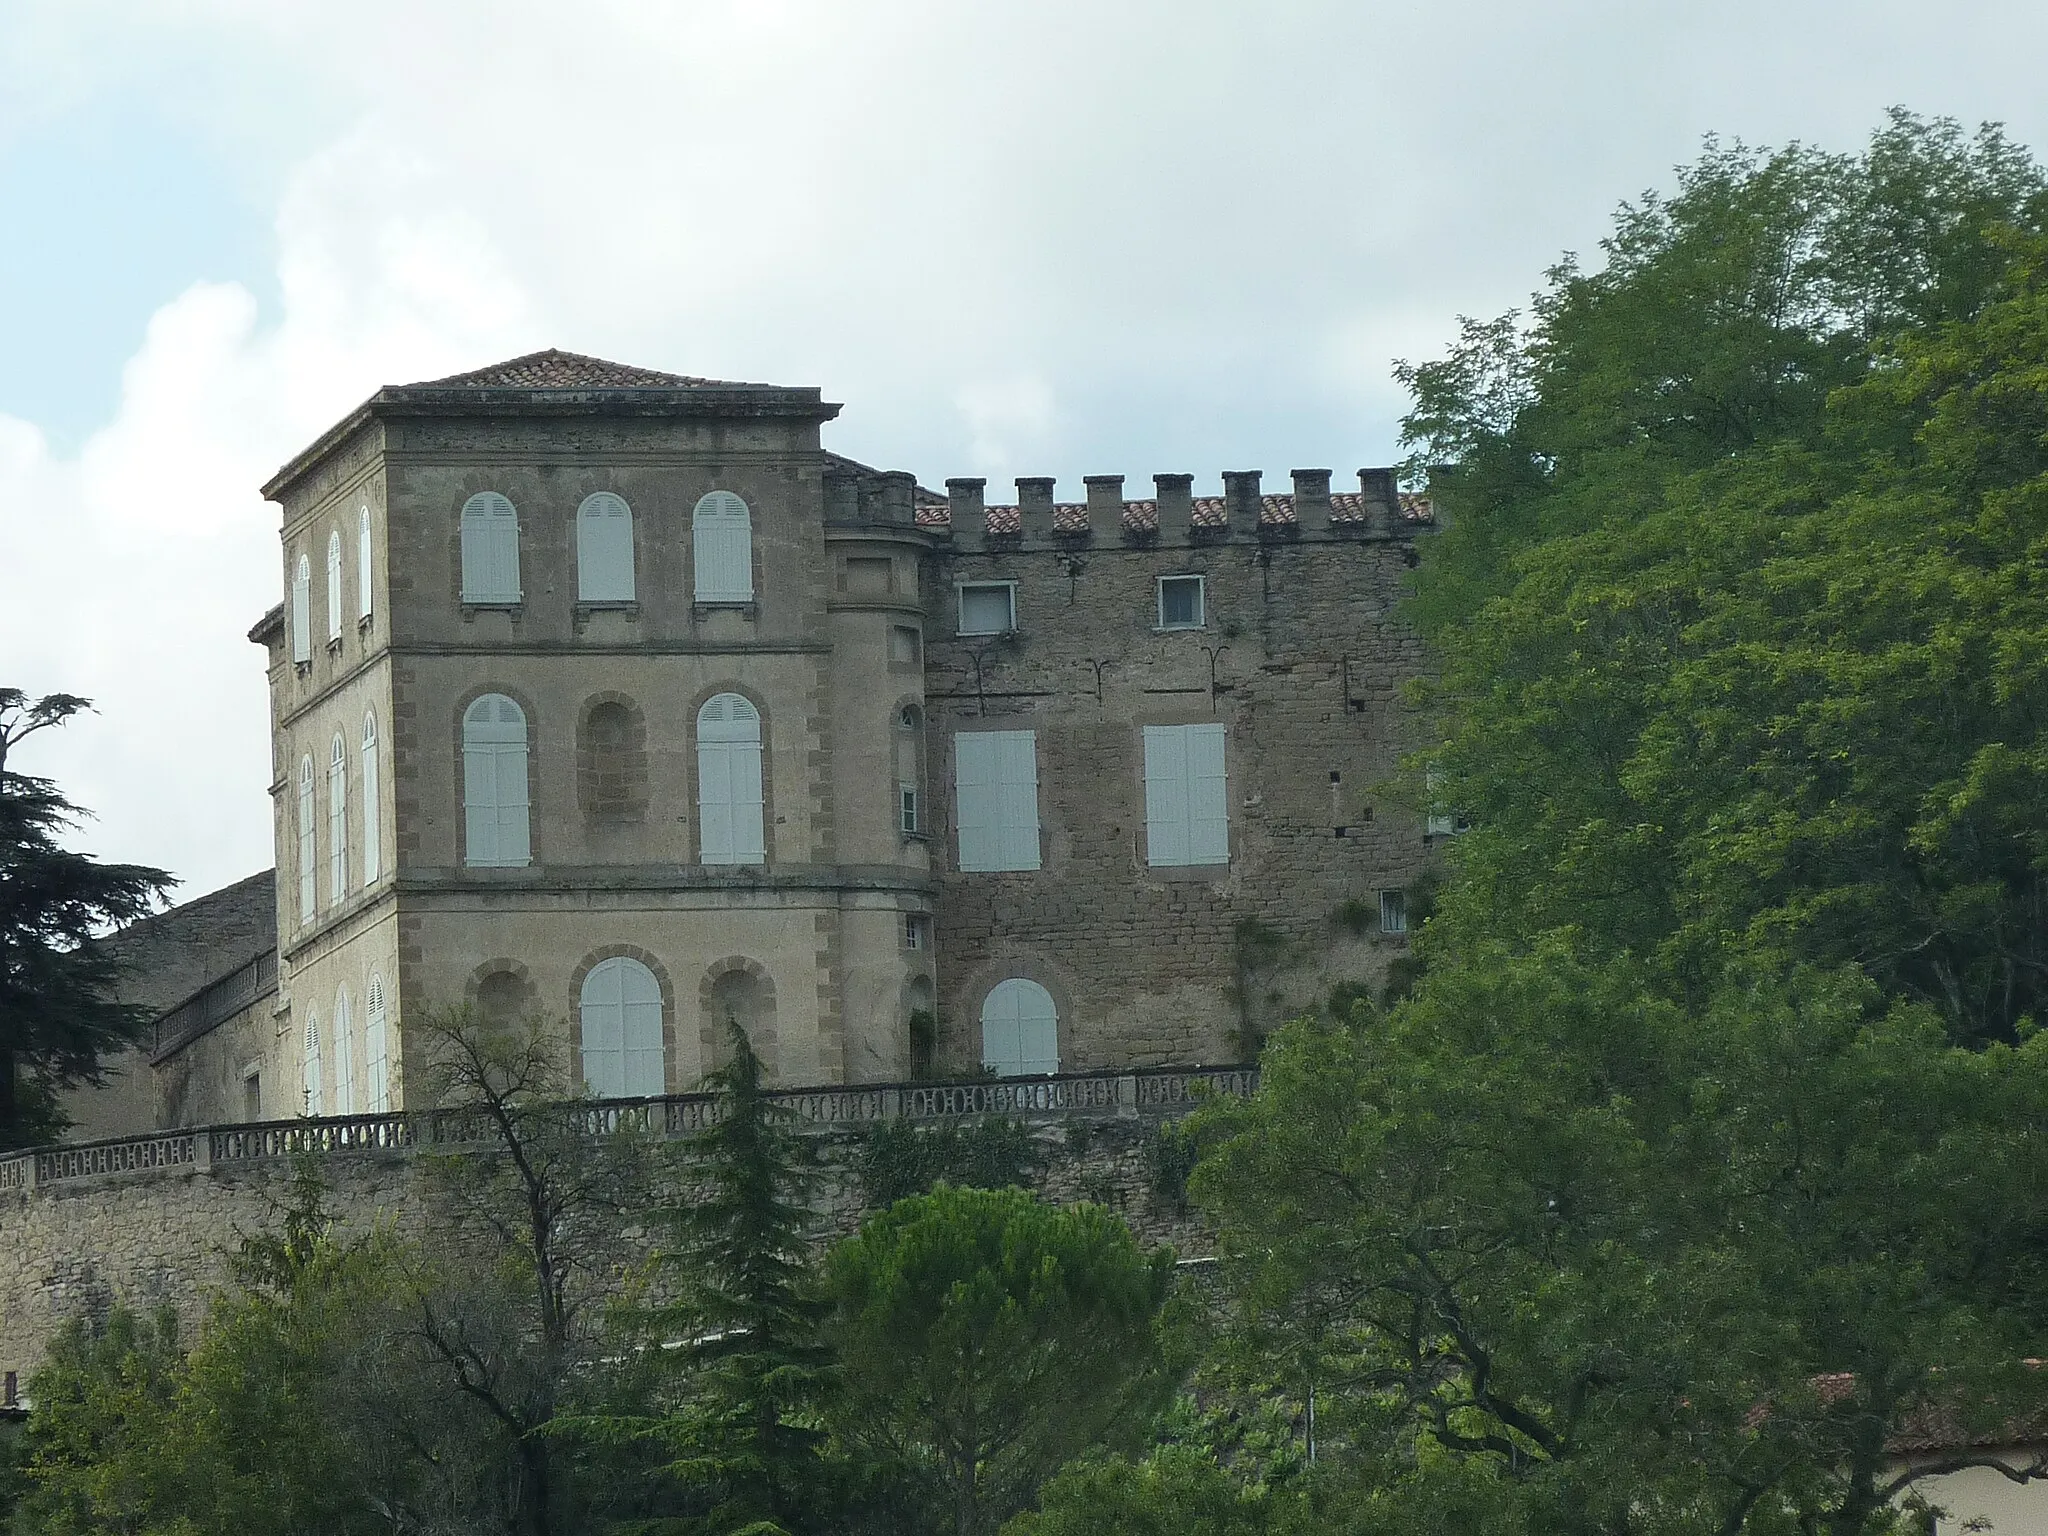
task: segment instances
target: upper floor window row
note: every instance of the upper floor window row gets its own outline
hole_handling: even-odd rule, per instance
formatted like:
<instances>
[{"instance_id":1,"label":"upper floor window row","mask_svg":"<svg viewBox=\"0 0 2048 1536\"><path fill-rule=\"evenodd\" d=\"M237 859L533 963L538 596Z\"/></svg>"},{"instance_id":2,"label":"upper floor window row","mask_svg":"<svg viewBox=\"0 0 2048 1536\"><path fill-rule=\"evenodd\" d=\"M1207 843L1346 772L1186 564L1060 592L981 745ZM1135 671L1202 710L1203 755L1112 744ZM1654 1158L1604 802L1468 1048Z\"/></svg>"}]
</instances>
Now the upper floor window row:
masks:
<instances>
[{"instance_id":1,"label":"upper floor window row","mask_svg":"<svg viewBox=\"0 0 2048 1536\"><path fill-rule=\"evenodd\" d=\"M298 664L309 664L312 658L313 600L312 560L303 551L297 556L290 583L289 632L291 659ZM339 646L344 630L345 599L344 595L345 547L341 525L329 529L325 552L326 639L330 648ZM357 623L367 626L373 613L373 537L370 509L366 501L357 506L356 535Z\"/></svg>"},{"instance_id":2,"label":"upper floor window row","mask_svg":"<svg viewBox=\"0 0 2048 1536\"><path fill-rule=\"evenodd\" d=\"M999 635L1018 629L1016 581L964 582L957 586L957 633L963 636ZM1155 585L1156 618L1154 627L1158 630L1198 630L1206 627L1206 602L1205 579L1201 574L1182 574L1157 577Z\"/></svg>"},{"instance_id":3,"label":"upper floor window row","mask_svg":"<svg viewBox=\"0 0 2048 1536\"><path fill-rule=\"evenodd\" d=\"M754 601L753 547L750 512L745 500L731 491L712 491L698 500L692 515L692 554L694 601L707 604L740 604ZM466 604L508 606L522 602L519 520L512 501L495 491L472 495L461 508L461 597ZM629 603L638 600L633 514L626 500L612 492L599 492L584 498L576 513L577 592L580 603Z\"/></svg>"}]
</instances>

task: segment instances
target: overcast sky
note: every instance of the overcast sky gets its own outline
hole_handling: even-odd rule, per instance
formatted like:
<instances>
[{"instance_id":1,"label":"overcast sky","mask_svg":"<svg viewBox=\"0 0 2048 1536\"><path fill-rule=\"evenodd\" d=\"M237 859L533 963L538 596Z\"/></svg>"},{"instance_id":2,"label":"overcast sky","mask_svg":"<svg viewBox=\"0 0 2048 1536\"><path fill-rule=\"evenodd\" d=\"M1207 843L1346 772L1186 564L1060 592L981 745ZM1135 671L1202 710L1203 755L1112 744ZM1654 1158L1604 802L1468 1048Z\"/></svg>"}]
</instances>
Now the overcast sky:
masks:
<instances>
[{"instance_id":1,"label":"overcast sky","mask_svg":"<svg viewBox=\"0 0 2048 1536\"><path fill-rule=\"evenodd\" d=\"M256 492L268 473L381 383L424 379L549 345L687 373L820 387L846 407L828 446L936 485L948 475L1054 474L1074 500L1084 473L1265 471L1391 463L1402 402L1389 366L1440 350L1456 320L1519 305L1561 250L1592 251L1617 201L1668 181L1706 134L1854 149L1891 106L2005 124L2024 144L2048 146L2048 6L2001 3L1377 3L1373 0L729 0L0 0L0 685L90 695L100 710L22 755L99 814L78 840L103 856L168 866L192 896L271 863L266 697L249 625L280 597L275 512Z\"/></svg>"}]
</instances>

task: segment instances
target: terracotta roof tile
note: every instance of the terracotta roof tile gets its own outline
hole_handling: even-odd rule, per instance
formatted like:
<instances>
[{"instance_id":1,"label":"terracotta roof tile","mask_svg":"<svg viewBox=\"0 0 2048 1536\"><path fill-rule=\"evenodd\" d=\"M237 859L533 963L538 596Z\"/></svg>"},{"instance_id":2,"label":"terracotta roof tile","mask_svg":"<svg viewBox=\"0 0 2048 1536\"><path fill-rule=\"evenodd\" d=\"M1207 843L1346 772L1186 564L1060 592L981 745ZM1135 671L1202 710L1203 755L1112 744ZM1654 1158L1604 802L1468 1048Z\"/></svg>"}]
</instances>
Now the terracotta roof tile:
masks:
<instances>
[{"instance_id":1,"label":"terracotta roof tile","mask_svg":"<svg viewBox=\"0 0 2048 1536\"><path fill-rule=\"evenodd\" d=\"M665 389L717 386L727 381L665 373L556 349L547 349L502 361L477 370L428 381L411 387L434 388L598 389L660 388Z\"/></svg>"},{"instance_id":2,"label":"terracotta roof tile","mask_svg":"<svg viewBox=\"0 0 2048 1536\"><path fill-rule=\"evenodd\" d=\"M1336 524L1364 524L1368 515L1364 496L1356 491L1331 493L1331 521ZM1293 527L1297 521L1292 494L1261 496L1261 527ZM1158 525L1157 500L1147 499L1124 502L1123 526L1134 533L1156 532ZM1226 527L1225 500L1219 496L1192 498L1191 519L1193 527L1219 529ZM1080 534L1088 528L1086 503L1062 502L1053 505L1053 524L1055 533ZM1020 510L1013 504L988 505L986 532L991 535L1015 534L1020 530ZM1429 525L1435 520L1427 497L1403 493L1399 499L1403 522L1414 525ZM916 511L918 525L935 529L950 528L950 507L941 499L919 504Z\"/></svg>"}]
</instances>

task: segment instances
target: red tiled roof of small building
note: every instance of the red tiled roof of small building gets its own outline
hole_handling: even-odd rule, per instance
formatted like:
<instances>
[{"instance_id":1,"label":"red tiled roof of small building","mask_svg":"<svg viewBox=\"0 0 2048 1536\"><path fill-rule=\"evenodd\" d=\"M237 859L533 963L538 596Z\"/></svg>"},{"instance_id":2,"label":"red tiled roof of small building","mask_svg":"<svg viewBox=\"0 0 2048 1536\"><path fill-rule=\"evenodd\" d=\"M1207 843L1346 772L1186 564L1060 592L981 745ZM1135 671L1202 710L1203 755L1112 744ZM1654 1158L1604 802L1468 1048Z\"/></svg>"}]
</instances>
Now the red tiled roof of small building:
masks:
<instances>
[{"instance_id":1,"label":"red tiled roof of small building","mask_svg":"<svg viewBox=\"0 0 2048 1536\"><path fill-rule=\"evenodd\" d=\"M595 357L548 348L471 371L410 386L420 388L602 389L675 388L717 387L729 381L679 375L622 364Z\"/></svg>"},{"instance_id":2,"label":"red tiled roof of small building","mask_svg":"<svg viewBox=\"0 0 2048 1536\"><path fill-rule=\"evenodd\" d=\"M1260 527L1293 527L1297 522L1292 494L1261 495ZM1358 492L1332 492L1330 517L1333 524L1363 524L1368 516L1365 496ZM1127 530L1141 533L1156 532L1159 523L1156 499L1124 501L1122 523ZM1223 496L1192 497L1191 522L1195 528L1223 529L1228 525ZM1089 528L1086 503L1063 502L1052 505L1054 533L1079 535ZM996 536L1020 532L1020 512L1015 504L987 506L986 533ZM1403 493L1398 498L1403 523L1425 525L1434 522L1430 501L1422 495ZM937 530L951 527L950 507L942 499L918 504L915 517L919 525Z\"/></svg>"}]
</instances>

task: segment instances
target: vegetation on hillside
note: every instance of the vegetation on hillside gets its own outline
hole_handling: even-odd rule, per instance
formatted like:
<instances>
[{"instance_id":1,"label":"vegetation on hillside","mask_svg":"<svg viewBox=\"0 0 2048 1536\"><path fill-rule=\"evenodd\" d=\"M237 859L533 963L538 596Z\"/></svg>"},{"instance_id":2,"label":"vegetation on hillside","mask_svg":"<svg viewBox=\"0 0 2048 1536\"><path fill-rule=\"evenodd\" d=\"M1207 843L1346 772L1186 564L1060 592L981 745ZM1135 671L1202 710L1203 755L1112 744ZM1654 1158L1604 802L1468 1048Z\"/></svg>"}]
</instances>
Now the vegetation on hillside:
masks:
<instances>
[{"instance_id":1,"label":"vegetation on hillside","mask_svg":"<svg viewBox=\"0 0 2048 1536\"><path fill-rule=\"evenodd\" d=\"M1527 313L1467 324L1447 358L1407 368L1410 439L1447 523L1423 559L1411 608L1442 669L1416 700L1434 726L1413 782L1461 823L1404 972L1379 1007L1353 988L1269 1038L1256 1098L1208 1106L1154 1150L1158 1183L1209 1221L1218 1255L1186 1289L1104 1209L1053 1210L1019 1189L922 1188L933 1146L871 1148L871 1187L904 1197L835 1245L821 1238L805 1144L773 1114L743 1038L718 1084L725 1118L685 1154L695 1197L667 1213L650 1275L593 1246L657 1147L588 1133L526 1042L476 1042L458 1019L441 1036L497 1153L448 1168L449 1232L433 1247L327 1231L310 1196L182 1347L172 1323L121 1315L69 1332L37 1382L18 1529L801 1533L1285 1536L1874 1536L1927 1528L1891 1445L1906 1427L1944 1421L1958 1450L1918 1473L1995 1459L1971 1448L2047 1414L2048 1138L2048 740L2048 181L2001 135L1895 114L1858 156L1712 145L1670 192L1623 207L1597 266L1560 262Z\"/></svg>"}]
</instances>

